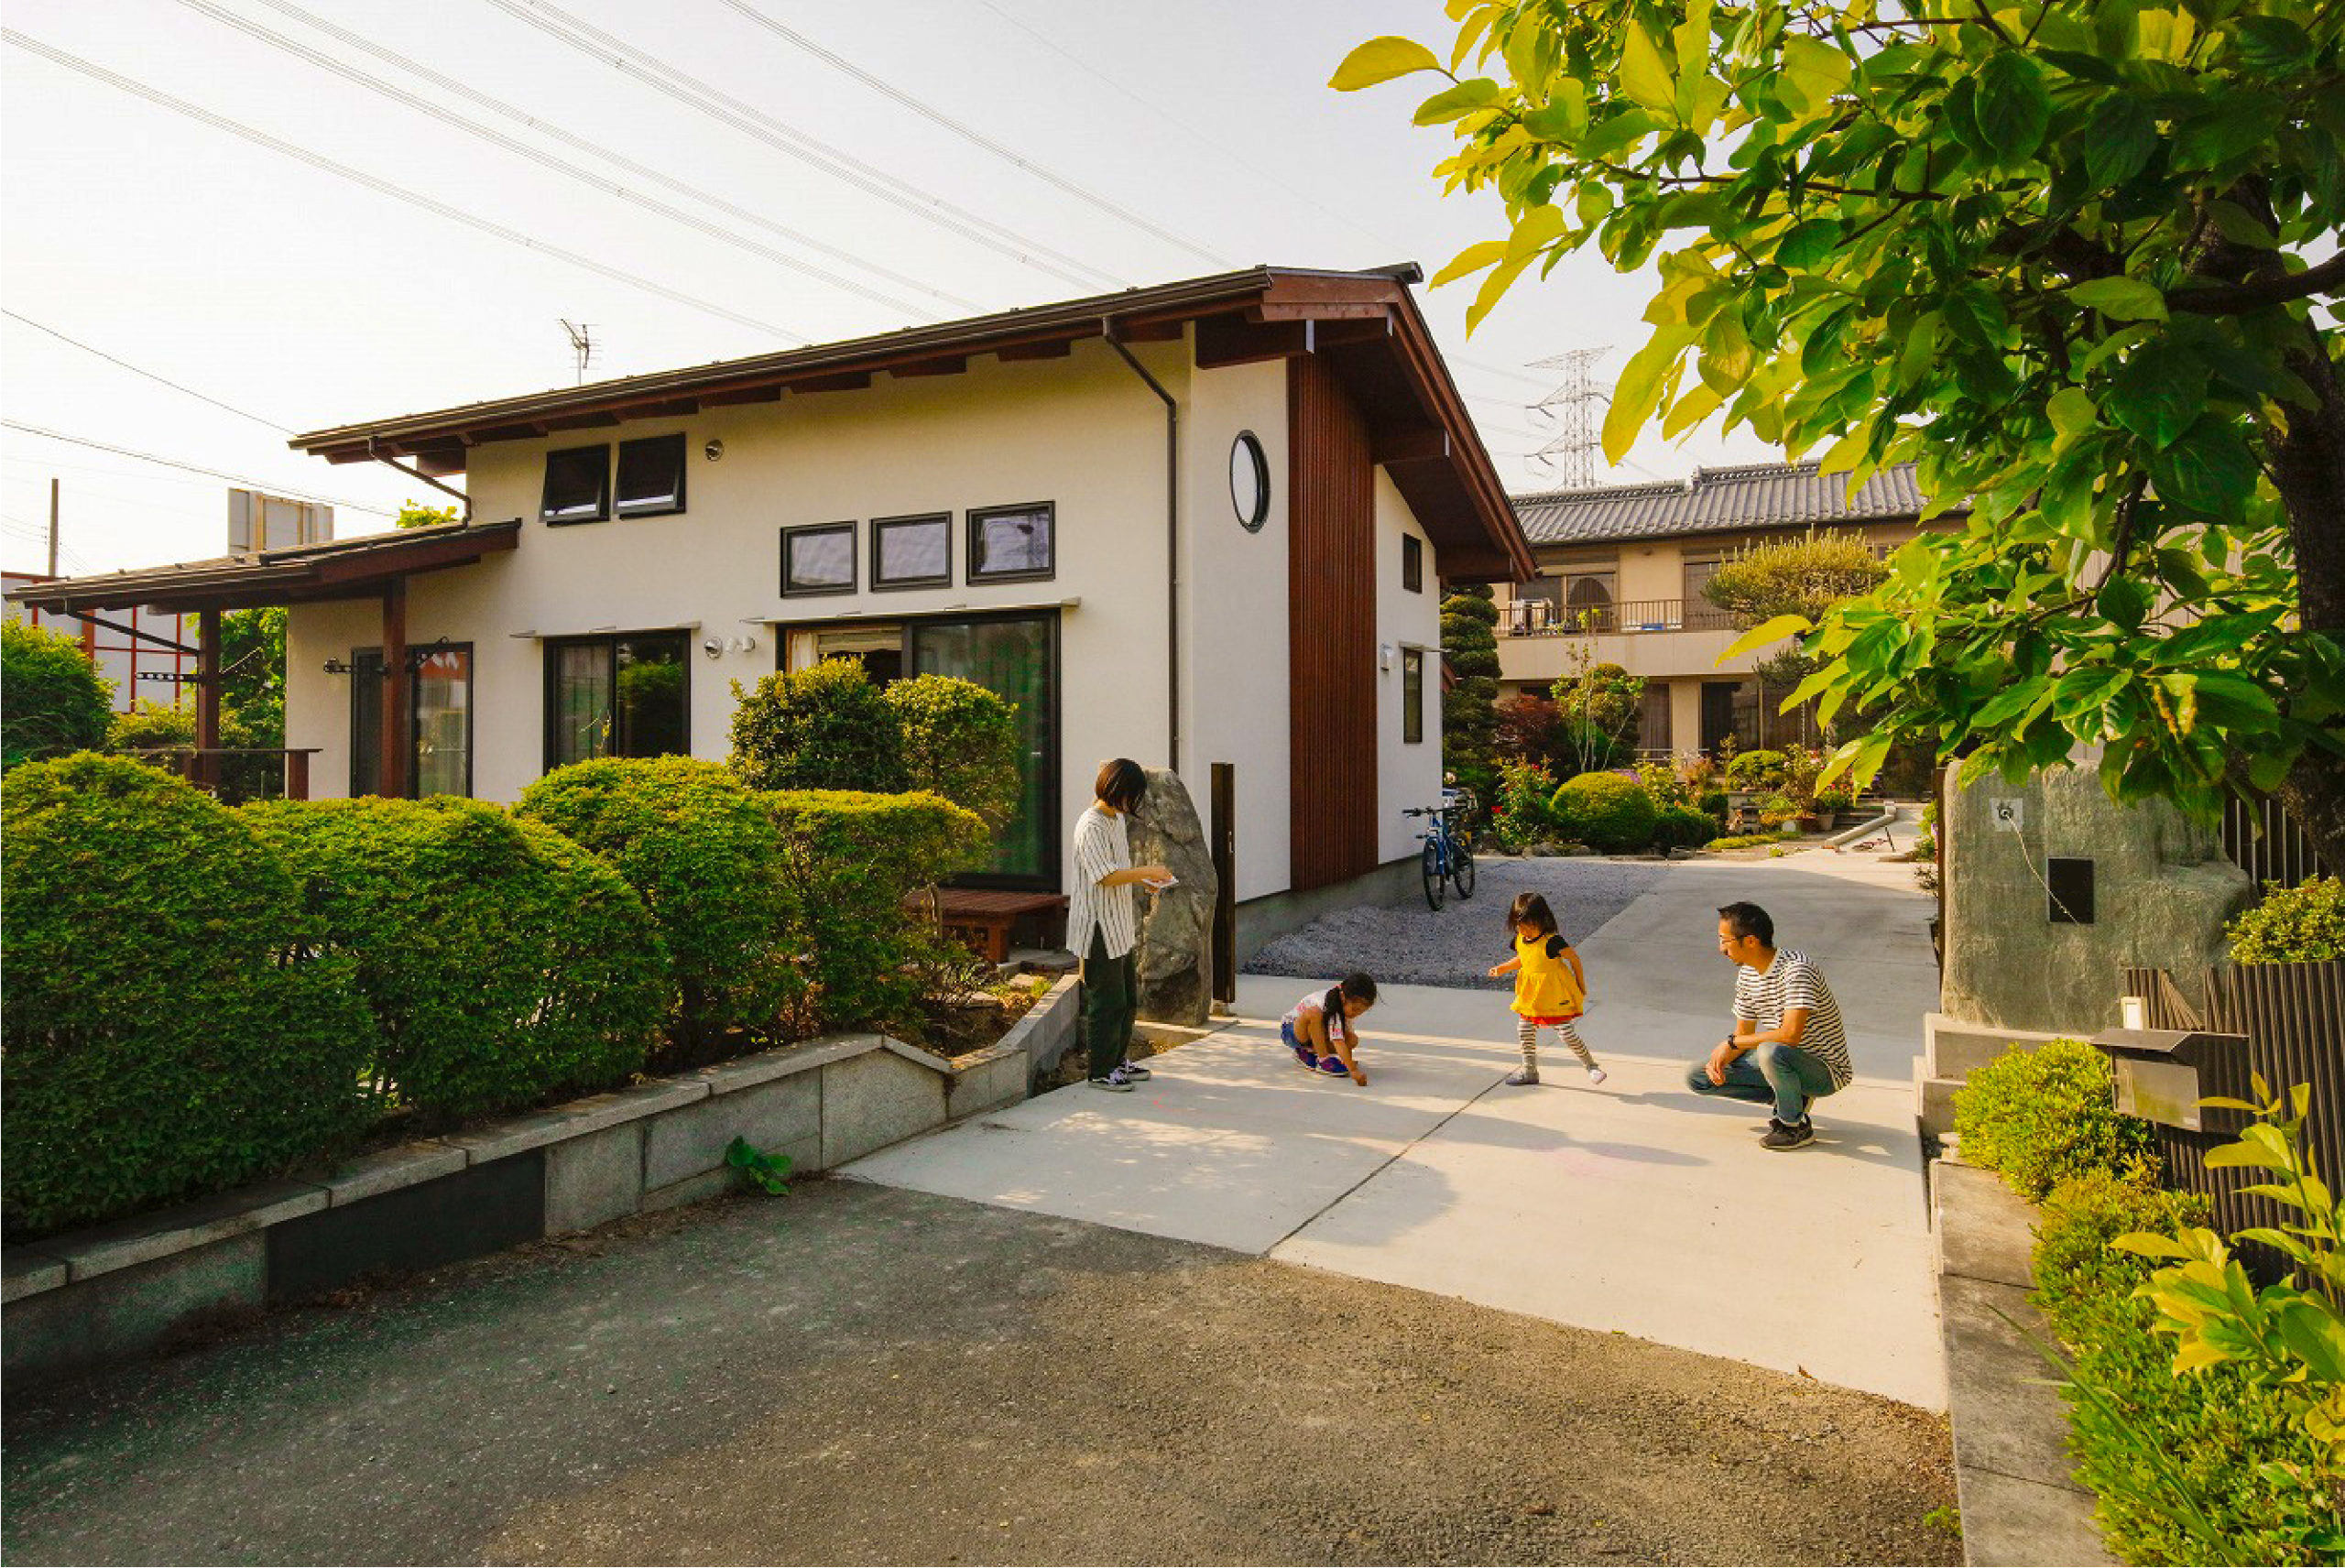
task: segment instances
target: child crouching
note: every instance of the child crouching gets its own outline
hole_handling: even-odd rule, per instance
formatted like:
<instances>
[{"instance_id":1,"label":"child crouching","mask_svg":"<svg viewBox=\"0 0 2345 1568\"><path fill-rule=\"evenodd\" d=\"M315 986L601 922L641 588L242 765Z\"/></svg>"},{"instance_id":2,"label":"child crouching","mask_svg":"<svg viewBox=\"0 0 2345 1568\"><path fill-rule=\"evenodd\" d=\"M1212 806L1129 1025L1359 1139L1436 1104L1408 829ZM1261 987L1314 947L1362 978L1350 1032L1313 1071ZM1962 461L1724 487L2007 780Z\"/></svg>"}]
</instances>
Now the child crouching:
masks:
<instances>
[{"instance_id":1,"label":"child crouching","mask_svg":"<svg viewBox=\"0 0 2345 1568\"><path fill-rule=\"evenodd\" d=\"M1376 1003L1376 982L1365 973L1353 973L1325 991L1314 991L1299 1000L1282 1020L1282 1041L1304 1069L1331 1076L1347 1076L1363 1087L1369 1081L1355 1054L1360 1042L1353 1022Z\"/></svg>"}]
</instances>

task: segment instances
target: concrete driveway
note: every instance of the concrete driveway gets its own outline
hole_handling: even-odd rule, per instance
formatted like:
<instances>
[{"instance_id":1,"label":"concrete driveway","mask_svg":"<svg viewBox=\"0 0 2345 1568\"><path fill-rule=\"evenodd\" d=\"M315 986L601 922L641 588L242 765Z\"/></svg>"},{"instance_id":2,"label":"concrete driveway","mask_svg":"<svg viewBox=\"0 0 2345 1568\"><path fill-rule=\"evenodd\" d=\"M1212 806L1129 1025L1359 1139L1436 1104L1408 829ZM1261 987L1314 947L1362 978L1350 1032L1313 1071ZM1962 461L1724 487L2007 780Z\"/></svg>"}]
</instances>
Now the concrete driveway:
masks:
<instances>
[{"instance_id":1,"label":"concrete driveway","mask_svg":"<svg viewBox=\"0 0 2345 1568\"><path fill-rule=\"evenodd\" d=\"M848 1177L1215 1246L1753 1363L1942 1410L1946 1399L1911 1068L1937 982L1925 935L1930 900L1913 890L1909 867L1812 853L1774 861L1674 863L1653 887L1582 943L1592 998L1584 1031L1612 1075L1591 1086L1566 1053L1546 1059L1543 1086L1505 1088L1515 1057L1503 994L1392 985L1364 1023L1369 1088L1306 1076L1277 1044L1277 1019L1310 980L1243 976L1234 1022L1210 1037L1151 1060L1156 1076L1129 1095L1074 1087L876 1154L846 1169ZM1822 964L1847 1016L1859 1081L1818 1107L1816 1144L1785 1155L1758 1148L1763 1109L1694 1097L1682 1087L1685 1067L1724 1030L1733 973L1715 950L1715 908L1743 898L1771 909L1782 942ZM1490 923L1494 962L1504 953L1496 911L1477 901L1424 917Z\"/></svg>"}]
</instances>

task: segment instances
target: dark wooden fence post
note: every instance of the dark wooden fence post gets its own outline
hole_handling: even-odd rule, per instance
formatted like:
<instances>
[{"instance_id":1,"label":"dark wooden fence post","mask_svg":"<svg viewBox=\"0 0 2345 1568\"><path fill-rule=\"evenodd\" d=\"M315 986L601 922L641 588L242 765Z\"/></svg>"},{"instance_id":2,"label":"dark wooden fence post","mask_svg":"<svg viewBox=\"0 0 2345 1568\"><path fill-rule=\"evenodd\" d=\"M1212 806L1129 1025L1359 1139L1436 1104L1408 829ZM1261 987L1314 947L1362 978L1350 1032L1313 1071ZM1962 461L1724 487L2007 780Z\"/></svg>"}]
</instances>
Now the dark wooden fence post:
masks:
<instances>
[{"instance_id":1,"label":"dark wooden fence post","mask_svg":"<svg viewBox=\"0 0 2345 1568\"><path fill-rule=\"evenodd\" d=\"M1218 883L1213 929L1214 996L1222 1003L1234 1004L1236 997L1235 919L1235 805L1234 764L1215 762L1210 768L1210 848Z\"/></svg>"}]
</instances>

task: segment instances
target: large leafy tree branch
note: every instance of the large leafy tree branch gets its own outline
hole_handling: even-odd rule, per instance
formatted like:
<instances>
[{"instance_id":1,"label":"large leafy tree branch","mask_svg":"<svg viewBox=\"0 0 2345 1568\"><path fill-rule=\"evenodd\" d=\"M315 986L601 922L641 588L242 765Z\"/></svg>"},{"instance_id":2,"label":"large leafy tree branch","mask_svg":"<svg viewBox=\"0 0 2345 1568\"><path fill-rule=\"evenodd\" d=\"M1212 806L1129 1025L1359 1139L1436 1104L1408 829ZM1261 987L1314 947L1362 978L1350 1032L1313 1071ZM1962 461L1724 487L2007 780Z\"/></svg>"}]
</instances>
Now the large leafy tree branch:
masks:
<instances>
[{"instance_id":1,"label":"large leafy tree branch","mask_svg":"<svg viewBox=\"0 0 2345 1568\"><path fill-rule=\"evenodd\" d=\"M1822 667L1791 699L1860 709L1873 728L1834 757L1867 779L1896 736L1938 732L1947 753L2016 776L2096 746L2110 793L2212 811L2228 791L2277 790L2331 858L2345 863L2345 396L2340 382L2339 212L2345 204L2345 7L2318 0L1938 0L1903 5L1881 0L1451 0L1457 35L1445 55L1390 37L1355 49L1331 84L1346 91L1424 71L1447 79L1415 117L1454 130L1457 146L1434 172L1453 190L1498 195L1509 233L1463 252L1434 282L1482 274L1472 326L1524 275L1591 245L1622 271L1659 263L1649 341L1624 370L1604 437L1616 461L1652 420L1672 437L1712 418L1861 479L1884 464L1914 460L1935 512L1969 501L1969 518L1903 549L1881 590L1809 624L1797 616L1757 628L1751 643L1797 634Z\"/></svg>"}]
</instances>

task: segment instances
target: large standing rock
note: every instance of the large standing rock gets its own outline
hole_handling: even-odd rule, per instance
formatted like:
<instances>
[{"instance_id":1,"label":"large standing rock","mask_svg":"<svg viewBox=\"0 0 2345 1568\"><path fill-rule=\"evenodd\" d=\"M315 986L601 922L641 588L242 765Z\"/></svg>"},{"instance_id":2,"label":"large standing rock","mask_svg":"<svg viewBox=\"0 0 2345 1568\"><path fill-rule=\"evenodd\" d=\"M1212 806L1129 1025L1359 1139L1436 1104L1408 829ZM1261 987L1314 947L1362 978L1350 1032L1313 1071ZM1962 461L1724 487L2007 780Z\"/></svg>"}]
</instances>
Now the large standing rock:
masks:
<instances>
[{"instance_id":1,"label":"large standing rock","mask_svg":"<svg viewBox=\"0 0 2345 1568\"><path fill-rule=\"evenodd\" d=\"M1162 864L1177 877L1177 885L1151 898L1139 889L1138 1014L1145 1019L1192 1027L1203 1026L1208 1018L1213 995L1212 930L1219 884L1205 831L1186 787L1173 771L1148 768L1148 794L1129 820L1128 837L1133 865Z\"/></svg>"}]
</instances>

